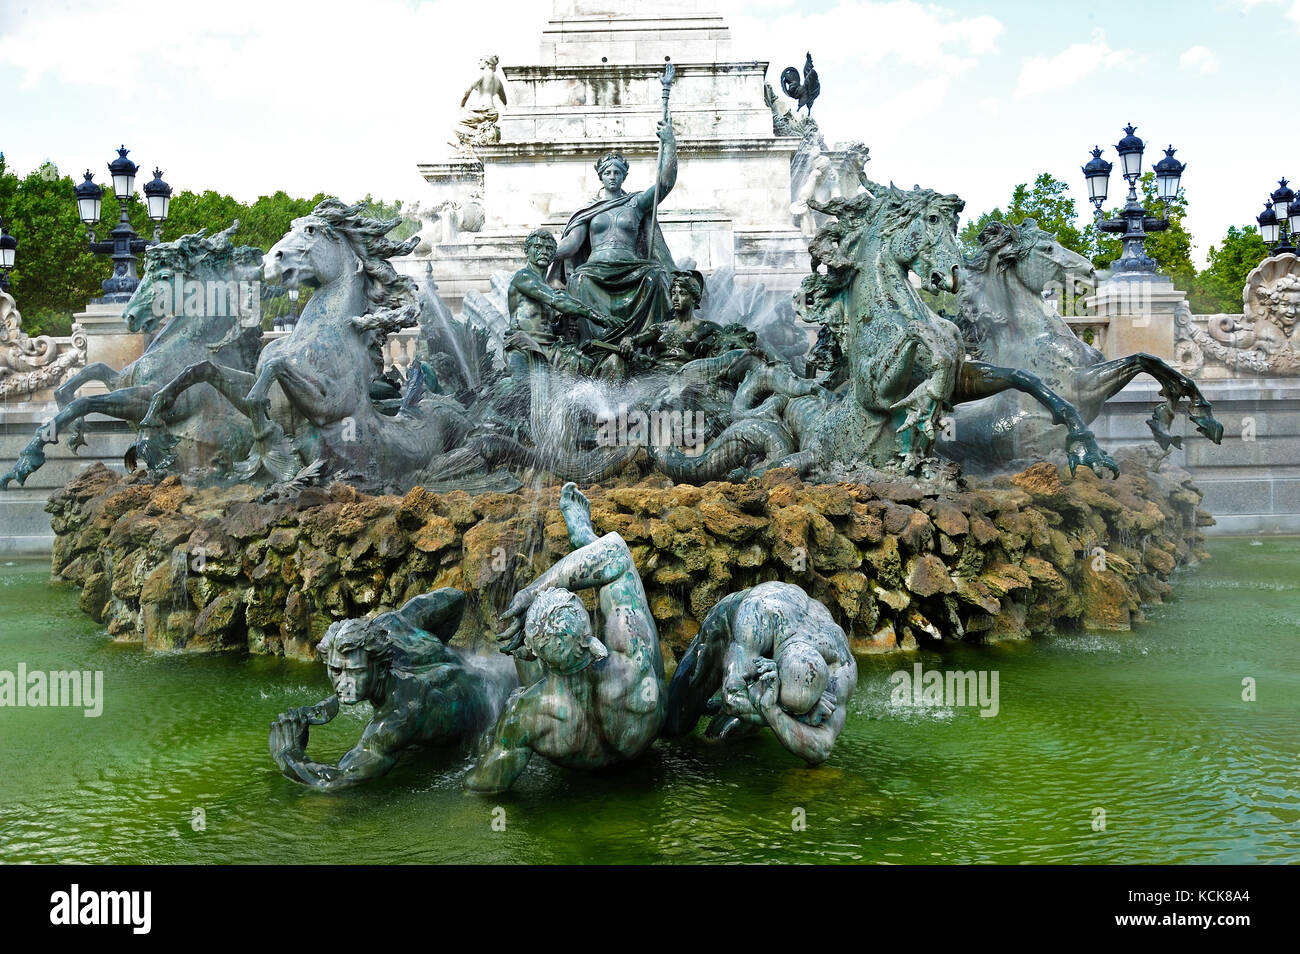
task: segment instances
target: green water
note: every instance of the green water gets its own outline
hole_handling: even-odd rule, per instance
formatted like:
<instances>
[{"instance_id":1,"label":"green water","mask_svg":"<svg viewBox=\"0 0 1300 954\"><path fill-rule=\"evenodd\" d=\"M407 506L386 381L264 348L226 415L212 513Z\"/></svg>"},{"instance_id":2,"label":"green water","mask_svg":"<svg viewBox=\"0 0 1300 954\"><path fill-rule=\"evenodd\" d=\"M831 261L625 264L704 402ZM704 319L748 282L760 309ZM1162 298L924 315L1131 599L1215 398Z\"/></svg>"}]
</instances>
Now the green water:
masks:
<instances>
[{"instance_id":1,"label":"green water","mask_svg":"<svg viewBox=\"0 0 1300 954\"><path fill-rule=\"evenodd\" d=\"M890 673L912 663L865 659L847 726L828 764L804 769L768 735L725 749L691 739L658 743L640 763L597 775L570 773L535 758L511 794L485 799L461 793L462 753L411 753L389 776L365 788L331 796L311 792L279 776L267 754L267 725L285 707L316 702L329 691L320 667L277 660L154 655L113 643L77 609L75 590L49 587L47 566L30 562L0 566L0 670L103 670L105 703L99 719L68 708L0 708L0 862L523 862L804 861L924 863L1015 862L1300 862L1300 539L1216 541L1211 563L1178 575L1174 601L1149 613L1149 622L1130 635L1066 634L1004 649L956 648L919 657L925 668L997 670L1000 712L990 719L971 708L909 707L891 703ZM334 759L350 746L365 718L354 709L312 736L311 753ZM1256 679L1258 701L1242 701L1244 677ZM1093 830L1097 808L1105 810L1105 831Z\"/></svg>"}]
</instances>

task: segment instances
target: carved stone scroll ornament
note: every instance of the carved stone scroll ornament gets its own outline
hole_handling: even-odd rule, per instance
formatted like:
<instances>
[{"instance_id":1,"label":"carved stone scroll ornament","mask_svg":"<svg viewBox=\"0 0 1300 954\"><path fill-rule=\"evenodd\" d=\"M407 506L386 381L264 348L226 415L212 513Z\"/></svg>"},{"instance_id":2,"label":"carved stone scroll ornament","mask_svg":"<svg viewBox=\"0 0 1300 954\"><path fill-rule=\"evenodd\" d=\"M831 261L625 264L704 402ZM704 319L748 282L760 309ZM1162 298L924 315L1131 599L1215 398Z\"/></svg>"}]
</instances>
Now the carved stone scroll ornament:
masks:
<instances>
[{"instance_id":1,"label":"carved stone scroll ornament","mask_svg":"<svg viewBox=\"0 0 1300 954\"><path fill-rule=\"evenodd\" d=\"M65 340L43 335L31 338L21 328L21 317L14 300L8 293L0 291L0 399L20 398L57 385L74 369L85 365L88 340L81 325L73 324L71 337Z\"/></svg>"},{"instance_id":2,"label":"carved stone scroll ornament","mask_svg":"<svg viewBox=\"0 0 1300 954\"><path fill-rule=\"evenodd\" d=\"M1300 257L1286 252L1266 259L1249 274L1243 292L1243 311L1241 315L1211 315L1203 328L1193 321L1190 311L1184 306L1175 314L1176 334L1175 355L1186 373L1193 375L1201 372L1207 360L1241 371L1262 375L1289 376L1300 375Z\"/></svg>"}]
</instances>

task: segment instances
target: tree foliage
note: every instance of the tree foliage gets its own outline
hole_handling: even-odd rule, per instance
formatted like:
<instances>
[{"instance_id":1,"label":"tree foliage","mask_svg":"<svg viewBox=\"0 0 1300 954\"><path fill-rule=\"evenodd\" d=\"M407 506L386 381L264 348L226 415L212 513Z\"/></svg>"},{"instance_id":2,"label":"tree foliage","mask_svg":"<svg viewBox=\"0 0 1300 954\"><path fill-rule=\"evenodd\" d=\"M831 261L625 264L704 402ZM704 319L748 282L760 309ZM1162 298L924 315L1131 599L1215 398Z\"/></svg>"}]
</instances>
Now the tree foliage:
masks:
<instances>
[{"instance_id":1,"label":"tree foliage","mask_svg":"<svg viewBox=\"0 0 1300 954\"><path fill-rule=\"evenodd\" d=\"M1078 213L1074 197L1069 196L1069 184L1056 179L1049 173L1041 173L1032 185L1021 183L1014 188L1006 212L997 207L968 222L960 232L960 238L970 253L978 250L978 235L991 221L1003 221L1017 226L1027 219L1035 219L1040 228L1055 235L1062 246L1090 258L1096 253L1097 245L1096 231L1090 223L1081 228L1077 227Z\"/></svg>"},{"instance_id":2,"label":"tree foliage","mask_svg":"<svg viewBox=\"0 0 1300 954\"><path fill-rule=\"evenodd\" d=\"M0 214L19 243L10 282L13 294L23 315L25 329L30 333L67 333L72 313L82 310L89 298L102 294L99 283L112 273L103 262L90 253L72 196L73 179L61 175L51 163L20 178L8 169L0 155ZM103 237L119 220L118 202L109 194L104 197L102 212L104 222L114 224L100 230ZM145 225L148 218L141 209L132 220L137 230Z\"/></svg>"},{"instance_id":3,"label":"tree foliage","mask_svg":"<svg viewBox=\"0 0 1300 954\"><path fill-rule=\"evenodd\" d=\"M1189 304L1195 314L1241 313L1243 305L1242 293L1248 274L1270 253L1255 225L1239 229L1233 225L1218 246L1210 246L1207 255L1207 267L1195 276L1189 294Z\"/></svg>"},{"instance_id":4,"label":"tree foliage","mask_svg":"<svg viewBox=\"0 0 1300 954\"><path fill-rule=\"evenodd\" d=\"M1255 227L1231 227L1219 245L1209 247L1207 267L1198 272L1191 258L1193 238L1185 226L1188 203L1183 189L1167 209L1159 198L1155 173L1147 171L1139 180L1139 202L1150 216L1167 216L1171 226L1164 231L1149 233L1145 250L1156 262L1160 272L1171 277L1176 288L1186 291L1194 314L1241 313L1242 289L1249 273L1269 252ZM1089 257L1098 269L1108 269L1123 251L1119 236L1100 232L1091 221L1080 228L1074 200L1068 196L1068 185L1043 172L1031 185L1016 185L1005 211L999 207L966 222L959 235L969 253L978 250L978 234L991 220L1018 224L1028 218L1036 218L1041 228L1056 234L1062 245ZM1117 218L1127 198L1126 188L1115 206L1105 211L1106 218Z\"/></svg>"},{"instance_id":5,"label":"tree foliage","mask_svg":"<svg viewBox=\"0 0 1300 954\"><path fill-rule=\"evenodd\" d=\"M395 241L402 241L417 233L420 227L419 219L404 209L403 201L387 202L375 199L368 193L359 202L367 207L367 214L379 218L401 218L401 222L388 234L389 238Z\"/></svg>"}]
</instances>

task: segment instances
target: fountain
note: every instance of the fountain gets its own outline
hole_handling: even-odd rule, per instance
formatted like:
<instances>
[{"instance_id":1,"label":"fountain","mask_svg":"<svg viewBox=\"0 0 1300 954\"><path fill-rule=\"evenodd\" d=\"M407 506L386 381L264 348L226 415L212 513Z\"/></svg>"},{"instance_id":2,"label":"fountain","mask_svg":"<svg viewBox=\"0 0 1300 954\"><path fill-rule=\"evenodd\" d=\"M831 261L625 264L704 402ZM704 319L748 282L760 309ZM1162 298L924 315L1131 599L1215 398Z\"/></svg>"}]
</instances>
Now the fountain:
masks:
<instances>
[{"instance_id":1,"label":"fountain","mask_svg":"<svg viewBox=\"0 0 1300 954\"><path fill-rule=\"evenodd\" d=\"M239 651L325 660L337 695L281 714L270 734L270 753L285 775L323 790L351 785L387 772L401 746L471 744L487 725L467 787L490 793L510 788L534 752L566 767L595 768L640 756L662 732L688 733L707 712L711 738L736 738L766 725L790 752L814 764L830 758L858 677L854 655L1026 638L1064 624L1123 631L1170 591L1172 571L1201 557L1199 495L1187 474L1144 453L1107 454L1087 426L1112 386L1146 370L1166 389L1151 430L1166 449L1179 400L1200 432L1217 443L1223 429L1191 380L1144 354L1105 364L1058 321L1038 350L1003 347L1008 331L1045 326L1040 290L1061 250L1031 224L988 231L980 261L965 263L957 244L958 196L871 182L860 143L830 157L812 120L780 115L756 94L742 120L768 123L774 147L729 166L735 142L696 141L702 81L722 71L668 51L659 62L628 67L656 135L626 152L658 157L641 192L623 191L633 161L601 140L581 162L600 177L601 193L519 222L485 190L483 231L391 241L395 222L326 198L261 259L265 281L316 289L292 331L260 348L237 314L171 318L135 367L94 372L114 388L105 398L72 398L90 368L60 391L66 408L0 483L21 482L42 462L41 446L86 410L112 410L138 428L130 474L90 467L52 498L55 574L82 585L81 607L118 639L191 652ZM785 164L772 205L786 221L774 240L746 263L714 235L702 244L672 205L707 171L731 202L731 177L759 179ZM510 260L516 271L463 298L458 318L430 274L421 285L405 273L412 251L492 241L482 269ZM152 294L179 257L217 282L249 264L228 239L230 231L152 248L130 315L152 314ZM486 59L477 102L457 134L463 162L484 167L515 147L493 59ZM307 759L307 732L363 698L375 703L375 720L337 766ZM1008 429L1027 438L1015 451L1028 465L973 478ZM423 340L414 360L396 374L382 360L391 336L419 327ZM799 226L790 218L791 160L816 152L818 181L798 190ZM959 325L934 311L919 290L957 292L971 285ZM680 134L668 100L675 73L691 96ZM496 629L516 665L476 651ZM1086 355L1068 378L1051 361L1070 347ZM816 76L809 60L798 93L809 109ZM770 262L761 293L740 272ZM755 94L762 75L745 66L739 87ZM594 623L578 593L600 590ZM425 677L432 666L447 678L434 693ZM592 84L611 81L574 66Z\"/></svg>"}]
</instances>

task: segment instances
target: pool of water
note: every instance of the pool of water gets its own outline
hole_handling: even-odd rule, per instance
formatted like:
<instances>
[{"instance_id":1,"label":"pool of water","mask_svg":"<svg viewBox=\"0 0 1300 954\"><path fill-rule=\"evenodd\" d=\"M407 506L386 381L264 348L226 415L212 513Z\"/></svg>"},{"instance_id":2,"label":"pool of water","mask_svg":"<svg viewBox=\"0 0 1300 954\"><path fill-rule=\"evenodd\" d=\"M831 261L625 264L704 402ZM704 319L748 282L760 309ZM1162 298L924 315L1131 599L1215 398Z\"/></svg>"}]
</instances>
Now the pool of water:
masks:
<instances>
[{"instance_id":1,"label":"pool of water","mask_svg":"<svg viewBox=\"0 0 1300 954\"><path fill-rule=\"evenodd\" d=\"M101 670L104 682L103 715L93 719L72 708L0 708L0 862L655 862L688 861L950 863L991 862L1298 862L1300 853L1300 539L1213 540L1211 562L1178 575L1174 601L1148 612L1149 621L1130 634L1063 634L1005 648L956 647L906 660L864 659L847 726L828 764L809 770L767 735L725 748L694 738L659 743L638 763L598 774L567 772L536 757L509 795L482 798L461 792L464 752L410 753L388 776L360 789L325 796L282 778L267 755L268 723L287 706L315 703L330 691L322 667L282 660L146 654L137 646L118 645L78 610L76 590L49 586L47 564L24 562L0 565L0 671ZM895 698L895 670L923 668L998 672L998 712L985 718L977 706L905 705ZM355 741L366 715L354 709L312 735L311 755L334 760ZM1255 679L1256 702L1242 699L1245 679Z\"/></svg>"}]
</instances>

